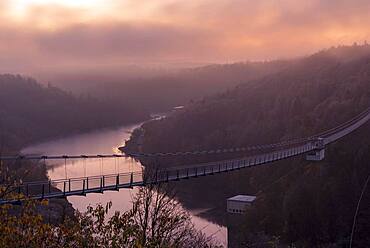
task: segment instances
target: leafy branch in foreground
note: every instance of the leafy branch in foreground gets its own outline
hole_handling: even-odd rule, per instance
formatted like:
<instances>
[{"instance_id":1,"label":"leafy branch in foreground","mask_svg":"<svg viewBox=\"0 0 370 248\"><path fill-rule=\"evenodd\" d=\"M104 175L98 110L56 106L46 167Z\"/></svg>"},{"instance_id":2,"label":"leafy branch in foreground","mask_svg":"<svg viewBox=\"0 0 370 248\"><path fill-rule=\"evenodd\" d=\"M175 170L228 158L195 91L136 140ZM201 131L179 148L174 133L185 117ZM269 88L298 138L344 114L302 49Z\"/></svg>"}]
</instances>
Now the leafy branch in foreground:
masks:
<instances>
[{"instance_id":1,"label":"leafy branch in foreground","mask_svg":"<svg viewBox=\"0 0 370 248\"><path fill-rule=\"evenodd\" d=\"M117 211L109 218L108 214L112 204L108 202L107 206L88 207L86 213L76 212L74 220L67 217L60 225L52 225L44 221L41 215L37 214L37 202L27 201L20 207L13 207L8 205L0 206L0 247L50 247L54 248L65 247L138 247L177 247L182 248L199 247L204 248L218 247L209 241L205 235L195 229L188 214L175 199L174 195L162 186L151 185L139 189L138 193L133 200L133 208L122 213ZM40 204L47 204L46 201Z\"/></svg>"}]
</instances>

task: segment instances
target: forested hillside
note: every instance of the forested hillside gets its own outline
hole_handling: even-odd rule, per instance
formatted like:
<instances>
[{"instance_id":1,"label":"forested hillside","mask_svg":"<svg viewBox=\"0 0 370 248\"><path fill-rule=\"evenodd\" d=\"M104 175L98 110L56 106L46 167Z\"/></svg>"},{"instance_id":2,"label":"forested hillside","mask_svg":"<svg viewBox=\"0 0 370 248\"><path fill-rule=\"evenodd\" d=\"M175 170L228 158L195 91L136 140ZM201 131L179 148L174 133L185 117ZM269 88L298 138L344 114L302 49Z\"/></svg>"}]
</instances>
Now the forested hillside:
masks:
<instances>
[{"instance_id":1,"label":"forested hillside","mask_svg":"<svg viewBox=\"0 0 370 248\"><path fill-rule=\"evenodd\" d=\"M248 81L231 90L189 105L182 111L172 115L164 120L150 123L145 129L146 135L144 146L144 150L152 152L231 147L272 142L311 134L335 126L362 111L370 104L370 50L368 45L362 47L347 47L335 49L319 53L304 59L295 61L286 69L257 80ZM165 136L171 137L171 141L160 138ZM348 54L351 50L354 54L351 60ZM355 56L360 48L360 56Z\"/></svg>"},{"instance_id":2,"label":"forested hillside","mask_svg":"<svg viewBox=\"0 0 370 248\"><path fill-rule=\"evenodd\" d=\"M32 79L19 76L20 75L0 75L0 146L4 153L6 149L15 150L30 143L49 138L59 137L64 135L86 131L99 128L120 125L145 119L150 114L133 107L125 106L118 106L111 102L99 100L89 97L82 97L78 98L57 88L50 86L42 86Z\"/></svg>"},{"instance_id":3,"label":"forested hillside","mask_svg":"<svg viewBox=\"0 0 370 248\"><path fill-rule=\"evenodd\" d=\"M356 46L333 48L302 59L292 61L287 68L259 79L246 81L234 89L189 105L164 119L146 123L141 131L136 132L135 137L144 134L141 147L143 152L180 151L198 150L236 147L274 142L307 136L335 126L349 119L370 106L370 49L368 45ZM277 162L270 166L195 180L181 182L175 185L180 191L180 197L189 208L214 208L207 216L225 224L225 199L236 194L253 194L258 196L255 206L246 217L244 233L251 242L259 242L266 236L271 239L275 236L279 237L283 243L293 243L299 247L324 247L331 245L338 247L348 242L354 212L361 188L370 170L368 165L370 145L369 140L369 125L366 125L354 134L329 147L326 160L318 163L312 163L299 158ZM197 160L215 160L215 157L191 158L180 157L169 160L158 159L154 162L163 166L192 163ZM127 143L127 149L137 151L135 138ZM151 161L145 161L150 167Z\"/></svg>"},{"instance_id":4,"label":"forested hillside","mask_svg":"<svg viewBox=\"0 0 370 248\"><path fill-rule=\"evenodd\" d=\"M286 61L273 61L269 62L248 62L228 64L217 64L187 69L181 69L174 71L161 71L154 75L147 76L144 70L142 74L138 74L128 76L117 73L106 74L102 73L97 75L92 72L86 73L78 73L70 75L66 74L56 75L52 77L51 81L62 88L73 92L78 95L90 95L99 99L113 101L118 105L126 105L135 106L139 109L144 109L151 112L167 111L177 105L183 105L201 98L210 95L232 88L244 81L260 78L264 76L284 69L289 63Z\"/></svg>"}]
</instances>

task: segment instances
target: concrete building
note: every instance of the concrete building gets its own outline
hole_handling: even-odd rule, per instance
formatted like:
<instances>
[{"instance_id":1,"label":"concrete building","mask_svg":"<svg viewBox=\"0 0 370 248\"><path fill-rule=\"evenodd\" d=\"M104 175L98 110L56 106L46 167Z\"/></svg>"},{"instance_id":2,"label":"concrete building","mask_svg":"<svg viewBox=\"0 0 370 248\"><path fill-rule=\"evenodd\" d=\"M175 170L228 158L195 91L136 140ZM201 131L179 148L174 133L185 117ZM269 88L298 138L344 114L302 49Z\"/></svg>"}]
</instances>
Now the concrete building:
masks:
<instances>
[{"instance_id":1,"label":"concrete building","mask_svg":"<svg viewBox=\"0 0 370 248\"><path fill-rule=\"evenodd\" d=\"M227 199L227 212L231 214L244 214L246 210L253 202L256 198L255 196L243 195L238 195Z\"/></svg>"},{"instance_id":2,"label":"concrete building","mask_svg":"<svg viewBox=\"0 0 370 248\"><path fill-rule=\"evenodd\" d=\"M242 247L243 243L244 235L242 226L245 220L244 220L243 216L255 200L257 196L243 195L237 195L227 199L227 211L228 215L227 220L227 232L228 248L235 248Z\"/></svg>"}]
</instances>

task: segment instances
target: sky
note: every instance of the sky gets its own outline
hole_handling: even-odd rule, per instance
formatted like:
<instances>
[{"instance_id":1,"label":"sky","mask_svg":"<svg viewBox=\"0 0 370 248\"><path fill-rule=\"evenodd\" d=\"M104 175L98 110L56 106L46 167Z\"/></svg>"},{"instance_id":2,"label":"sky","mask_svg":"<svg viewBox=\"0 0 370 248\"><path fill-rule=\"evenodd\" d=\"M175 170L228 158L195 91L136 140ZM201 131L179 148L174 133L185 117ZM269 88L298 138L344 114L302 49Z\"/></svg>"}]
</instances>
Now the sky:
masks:
<instances>
[{"instance_id":1,"label":"sky","mask_svg":"<svg viewBox=\"0 0 370 248\"><path fill-rule=\"evenodd\" d=\"M181 0L0 0L0 72L29 72L36 71L102 68L118 68L124 65L177 65L211 63L226 63L251 60L268 60L302 56L333 46L360 43L370 39L370 0L362 0L207 0L186 1Z\"/></svg>"}]
</instances>

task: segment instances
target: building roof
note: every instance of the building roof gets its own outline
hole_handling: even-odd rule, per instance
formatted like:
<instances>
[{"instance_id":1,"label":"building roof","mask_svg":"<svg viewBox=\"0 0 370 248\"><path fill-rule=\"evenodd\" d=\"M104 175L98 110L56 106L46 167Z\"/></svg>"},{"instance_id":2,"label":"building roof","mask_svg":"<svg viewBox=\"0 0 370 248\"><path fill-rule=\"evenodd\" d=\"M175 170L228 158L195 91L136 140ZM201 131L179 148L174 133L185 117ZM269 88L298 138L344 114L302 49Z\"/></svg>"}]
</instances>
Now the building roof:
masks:
<instances>
[{"instance_id":1,"label":"building roof","mask_svg":"<svg viewBox=\"0 0 370 248\"><path fill-rule=\"evenodd\" d=\"M244 195L237 195L233 197L226 199L229 201L235 201L239 202L252 203L256 198L256 196Z\"/></svg>"}]
</instances>

